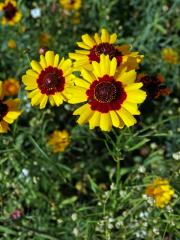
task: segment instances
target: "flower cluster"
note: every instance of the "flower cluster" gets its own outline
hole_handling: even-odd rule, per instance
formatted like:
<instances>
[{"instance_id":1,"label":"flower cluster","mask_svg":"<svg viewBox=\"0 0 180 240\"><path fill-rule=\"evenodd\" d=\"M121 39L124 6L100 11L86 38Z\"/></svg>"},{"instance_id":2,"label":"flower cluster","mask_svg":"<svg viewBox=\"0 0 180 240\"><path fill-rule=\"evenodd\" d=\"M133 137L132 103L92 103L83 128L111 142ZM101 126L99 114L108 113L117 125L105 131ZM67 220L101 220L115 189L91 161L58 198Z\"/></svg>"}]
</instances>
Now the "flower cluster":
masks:
<instances>
[{"instance_id":1,"label":"flower cluster","mask_svg":"<svg viewBox=\"0 0 180 240\"><path fill-rule=\"evenodd\" d=\"M158 178L154 180L153 183L148 186L145 193L146 193L146 195L153 198L155 202L155 206L158 207L162 208L169 203L171 199L174 194L174 190L172 188L169 184L168 180L165 180L161 178Z\"/></svg>"},{"instance_id":2,"label":"flower cluster","mask_svg":"<svg viewBox=\"0 0 180 240\"><path fill-rule=\"evenodd\" d=\"M56 130L49 136L49 140L48 143L52 148L54 153L62 152L67 148L70 143L70 139L69 134L66 130L60 131Z\"/></svg>"},{"instance_id":3,"label":"flower cluster","mask_svg":"<svg viewBox=\"0 0 180 240\"><path fill-rule=\"evenodd\" d=\"M108 31L103 28L101 37L96 33L93 40L88 34L82 36L83 42L79 42L78 46L87 50L76 50L76 53L69 53L70 58L75 59L73 66L71 60L60 59L59 55L51 51L47 51L45 55L40 55L40 62L32 61L31 64L32 69L28 70L22 78L23 82L26 86L26 90L32 91L28 95L31 100L32 105L40 105L40 109L45 108L48 100L52 106L60 106L65 101L71 104L84 103L81 107L74 111L73 115L80 115L77 122L81 125L89 122L90 128L100 127L104 131L110 131L113 126L118 128L129 127L133 125L137 122L133 115L139 115L138 104L142 103L146 97L146 92L140 89L144 84L135 82L137 73L136 70L143 57L137 52L131 52L129 45L117 46L114 44L117 38L116 34L109 35ZM77 77L73 72L80 71L82 77Z\"/></svg>"}]
</instances>

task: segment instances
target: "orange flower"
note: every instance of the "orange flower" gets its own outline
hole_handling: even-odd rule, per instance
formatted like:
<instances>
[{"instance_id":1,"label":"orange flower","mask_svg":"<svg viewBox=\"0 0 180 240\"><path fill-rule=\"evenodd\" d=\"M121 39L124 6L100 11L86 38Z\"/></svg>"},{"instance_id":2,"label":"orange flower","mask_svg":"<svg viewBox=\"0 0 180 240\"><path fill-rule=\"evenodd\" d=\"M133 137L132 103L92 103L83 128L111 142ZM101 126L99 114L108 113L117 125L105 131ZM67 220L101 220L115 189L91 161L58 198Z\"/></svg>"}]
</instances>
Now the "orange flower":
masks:
<instances>
[{"instance_id":1,"label":"orange flower","mask_svg":"<svg viewBox=\"0 0 180 240\"><path fill-rule=\"evenodd\" d=\"M7 96L14 96L18 94L20 88L20 84L19 83L16 79L12 78L10 78L6 80L3 82L4 91L4 95Z\"/></svg>"},{"instance_id":2,"label":"orange flower","mask_svg":"<svg viewBox=\"0 0 180 240\"><path fill-rule=\"evenodd\" d=\"M171 93L171 89L170 88L166 86L164 77L163 76L159 74L157 75L151 76L144 74L139 74L137 78L137 82L142 82L143 84L143 89L146 91L148 98L153 99L157 99L161 96L166 96L170 94Z\"/></svg>"},{"instance_id":3,"label":"orange flower","mask_svg":"<svg viewBox=\"0 0 180 240\"><path fill-rule=\"evenodd\" d=\"M145 194L148 196L153 198L155 202L154 204L157 208L158 207L162 208L169 203L171 199L174 194L174 191L171 186L170 186L168 181L161 178L158 178L154 180L153 183L148 186L147 186Z\"/></svg>"}]
</instances>

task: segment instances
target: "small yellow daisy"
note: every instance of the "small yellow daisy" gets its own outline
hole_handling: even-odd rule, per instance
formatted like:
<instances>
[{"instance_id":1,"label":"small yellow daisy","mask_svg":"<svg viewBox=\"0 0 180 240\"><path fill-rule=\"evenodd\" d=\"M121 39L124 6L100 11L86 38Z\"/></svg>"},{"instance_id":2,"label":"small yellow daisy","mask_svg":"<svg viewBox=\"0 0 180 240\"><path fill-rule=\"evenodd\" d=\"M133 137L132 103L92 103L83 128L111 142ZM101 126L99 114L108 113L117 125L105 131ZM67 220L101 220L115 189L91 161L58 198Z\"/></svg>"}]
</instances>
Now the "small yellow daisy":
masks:
<instances>
[{"instance_id":1,"label":"small yellow daisy","mask_svg":"<svg viewBox=\"0 0 180 240\"><path fill-rule=\"evenodd\" d=\"M17 81L17 80L13 78L10 78L6 80L3 82L4 91L4 95L7 96L14 96L18 94L20 87L19 81Z\"/></svg>"},{"instance_id":2,"label":"small yellow daisy","mask_svg":"<svg viewBox=\"0 0 180 240\"><path fill-rule=\"evenodd\" d=\"M73 79L72 69L71 67L72 63L70 59L64 61L64 58L60 59L59 55L54 53L53 51L47 51L45 55L40 55L40 62L35 61L31 61L31 65L32 69L29 69L26 73L22 78L23 83L26 85L26 90L32 91L27 95L31 100L31 106L40 105L40 109L44 109L49 99L51 106L57 105L55 106L59 106L64 102L62 101L67 101L68 97L68 87L73 85L72 79Z\"/></svg>"},{"instance_id":3,"label":"small yellow daisy","mask_svg":"<svg viewBox=\"0 0 180 240\"><path fill-rule=\"evenodd\" d=\"M116 58L118 66L122 65L126 65L127 66L127 70L136 69L137 69L139 64L142 60L143 59L143 55L139 55L139 53L137 52L131 52L130 49L130 45L120 45L120 46L115 44L117 37L115 33L111 35L108 33L106 29L102 29L102 33L100 37L98 33L95 33L94 37L91 37L87 34L82 35L82 42L77 42L77 45L82 49L76 50L75 49L75 53L69 53L69 57L74 60L75 60L74 65L74 69L78 70L82 67L87 69L88 70L92 70L92 64L91 66L92 61L100 62L100 56L101 54L108 55L111 60L114 56Z\"/></svg>"},{"instance_id":4,"label":"small yellow daisy","mask_svg":"<svg viewBox=\"0 0 180 240\"><path fill-rule=\"evenodd\" d=\"M12 100L11 99L4 101L3 100L4 96L4 92L3 85L2 81L0 81L0 133L6 133L9 129L9 124L11 124L18 118L21 113L20 109L19 111L20 99L16 99Z\"/></svg>"},{"instance_id":5,"label":"small yellow daisy","mask_svg":"<svg viewBox=\"0 0 180 240\"><path fill-rule=\"evenodd\" d=\"M69 10L78 10L81 6L81 0L60 0L60 3L64 9Z\"/></svg>"},{"instance_id":6,"label":"small yellow daisy","mask_svg":"<svg viewBox=\"0 0 180 240\"><path fill-rule=\"evenodd\" d=\"M153 198L155 202L155 206L158 207L162 208L169 203L171 199L174 194L174 191L171 186L170 186L168 181L161 178L158 178L154 180L153 183L148 186L147 187L145 194L148 196Z\"/></svg>"},{"instance_id":7,"label":"small yellow daisy","mask_svg":"<svg viewBox=\"0 0 180 240\"><path fill-rule=\"evenodd\" d=\"M7 44L8 47L12 49L15 49L16 47L16 41L12 39L10 39Z\"/></svg>"},{"instance_id":8,"label":"small yellow daisy","mask_svg":"<svg viewBox=\"0 0 180 240\"><path fill-rule=\"evenodd\" d=\"M4 12L3 13L2 22L3 25L14 25L18 22L19 22L22 16L21 12L18 10L16 1L14 0L6 0L2 3L0 3L0 11Z\"/></svg>"},{"instance_id":9,"label":"small yellow daisy","mask_svg":"<svg viewBox=\"0 0 180 240\"><path fill-rule=\"evenodd\" d=\"M62 152L67 148L70 143L70 138L69 134L66 130L60 131L56 130L50 135L49 139L48 144L51 145L52 148L54 153Z\"/></svg>"},{"instance_id":10,"label":"small yellow daisy","mask_svg":"<svg viewBox=\"0 0 180 240\"><path fill-rule=\"evenodd\" d=\"M162 51L162 56L163 60L167 62L172 64L176 64L178 63L178 59L179 57L177 52L171 48L164 48Z\"/></svg>"},{"instance_id":11,"label":"small yellow daisy","mask_svg":"<svg viewBox=\"0 0 180 240\"><path fill-rule=\"evenodd\" d=\"M87 102L85 104L76 110L73 114L76 115L80 115L80 116L77 122L80 124L84 124L89 122L90 130L98 126L104 131L110 131L113 125L114 126L121 129L125 125L129 127L135 124L136 120L132 115L140 115L137 104L142 103L146 97L146 93L139 89L144 85L141 83L136 83L136 70L131 70L127 72L125 67L117 67L118 63L115 57L110 61L108 54L106 57L103 53L100 57L100 63L96 62L97 61L92 62L93 71L89 72L84 69L81 70L81 74L82 78L75 78L74 82L76 86L73 87L71 91L72 93L70 98L69 103L74 104L78 103Z\"/></svg>"}]
</instances>

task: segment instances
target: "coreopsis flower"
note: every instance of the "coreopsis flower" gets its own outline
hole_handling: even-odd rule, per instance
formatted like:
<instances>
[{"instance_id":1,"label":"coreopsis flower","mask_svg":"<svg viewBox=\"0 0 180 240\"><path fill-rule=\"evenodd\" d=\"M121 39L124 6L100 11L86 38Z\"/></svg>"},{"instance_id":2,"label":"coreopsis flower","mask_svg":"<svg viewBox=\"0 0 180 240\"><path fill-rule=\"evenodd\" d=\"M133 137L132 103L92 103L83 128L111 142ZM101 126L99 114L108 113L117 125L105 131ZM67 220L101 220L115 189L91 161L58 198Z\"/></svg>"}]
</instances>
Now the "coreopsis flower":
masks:
<instances>
[{"instance_id":1,"label":"coreopsis flower","mask_svg":"<svg viewBox=\"0 0 180 240\"><path fill-rule=\"evenodd\" d=\"M40 105L40 109L44 109L47 103L49 101L52 106L57 105L55 106L59 106L64 102L62 101L67 101L68 93L67 88L72 85L73 85L72 80L73 76L72 74L72 70L71 66L72 64L70 59L66 60L63 57L61 60L59 54L56 54L52 51L47 51L45 55L40 55L40 62L35 61L31 61L31 65L32 69L29 69L26 73L22 78L23 83L26 85L26 90L31 91L28 96L31 100L31 106Z\"/></svg>"},{"instance_id":2,"label":"coreopsis flower","mask_svg":"<svg viewBox=\"0 0 180 240\"><path fill-rule=\"evenodd\" d=\"M81 0L60 0L60 3L63 8L67 10L78 10L81 6Z\"/></svg>"},{"instance_id":3,"label":"coreopsis flower","mask_svg":"<svg viewBox=\"0 0 180 240\"><path fill-rule=\"evenodd\" d=\"M139 55L139 53L137 52L131 52L130 50L130 46L128 45L117 45L115 44L117 37L115 33L111 35L108 33L106 29L102 29L102 33L100 37L98 33L95 33L94 37L91 37L87 34L82 35L82 42L77 42L78 47L82 48L78 50L75 50L75 53L69 53L70 58L75 60L74 65L74 69L78 70L82 67L87 69L88 70L92 70L92 66L91 64L93 61L100 62L100 56L101 54L108 55L111 60L114 56L116 58L118 66L123 65L127 66L127 70L136 69L137 69L139 64L142 60L143 59L143 55Z\"/></svg>"},{"instance_id":4,"label":"coreopsis flower","mask_svg":"<svg viewBox=\"0 0 180 240\"><path fill-rule=\"evenodd\" d=\"M12 49L15 49L16 47L16 41L12 39L10 39L7 44L8 47Z\"/></svg>"},{"instance_id":5,"label":"coreopsis flower","mask_svg":"<svg viewBox=\"0 0 180 240\"><path fill-rule=\"evenodd\" d=\"M0 11L4 12L3 13L2 22L3 25L14 25L18 22L19 22L22 16L21 12L18 10L16 1L14 0L4 0L4 2L0 3Z\"/></svg>"},{"instance_id":6,"label":"coreopsis flower","mask_svg":"<svg viewBox=\"0 0 180 240\"><path fill-rule=\"evenodd\" d=\"M17 81L17 80L13 78L10 78L6 80L3 82L4 91L4 95L7 96L14 96L18 94L20 87L19 81Z\"/></svg>"},{"instance_id":7,"label":"coreopsis flower","mask_svg":"<svg viewBox=\"0 0 180 240\"><path fill-rule=\"evenodd\" d=\"M162 56L163 60L167 62L172 64L176 64L178 63L178 59L179 57L177 51L176 51L171 48L164 48L162 51Z\"/></svg>"},{"instance_id":8,"label":"coreopsis flower","mask_svg":"<svg viewBox=\"0 0 180 240\"><path fill-rule=\"evenodd\" d=\"M117 67L118 63L115 57L110 61L108 54L106 57L103 53L100 57L100 63L96 62L97 61L92 62L93 71L89 72L84 69L81 70L81 74L82 78L75 78L74 82L76 86L71 89L72 93L69 102L73 104L85 102L85 104L76 110L73 114L76 115L81 115L77 121L80 125L89 122L90 130L98 126L104 131L110 131L113 125L114 126L121 129L125 125L129 127L135 124L136 120L132 115L140 115L137 104L142 103L146 97L146 93L139 89L144 85L141 83L135 83L136 75L136 70L131 70L127 72L125 67Z\"/></svg>"},{"instance_id":9,"label":"coreopsis flower","mask_svg":"<svg viewBox=\"0 0 180 240\"><path fill-rule=\"evenodd\" d=\"M157 75L151 76L144 74L139 74L137 78L137 82L142 82L143 84L143 89L146 91L148 98L153 99L157 99L161 96L165 96L170 94L171 93L171 89L170 88L166 86L164 77L163 76L159 74Z\"/></svg>"},{"instance_id":10,"label":"coreopsis flower","mask_svg":"<svg viewBox=\"0 0 180 240\"><path fill-rule=\"evenodd\" d=\"M56 130L50 135L48 142L48 143L52 148L54 153L62 152L69 146L70 142L70 138L69 133L65 130L60 131Z\"/></svg>"},{"instance_id":11,"label":"coreopsis flower","mask_svg":"<svg viewBox=\"0 0 180 240\"><path fill-rule=\"evenodd\" d=\"M153 183L148 186L147 186L145 194L148 196L153 198L154 200L154 204L157 208L158 207L162 208L169 203L171 199L174 194L174 190L172 188L169 184L168 180L162 179L163 178L158 178L154 180Z\"/></svg>"},{"instance_id":12,"label":"coreopsis flower","mask_svg":"<svg viewBox=\"0 0 180 240\"><path fill-rule=\"evenodd\" d=\"M2 81L0 81L0 133L6 133L9 129L9 124L11 124L18 118L21 113L20 109L19 111L20 99L17 99L19 98L13 100L11 99L5 100L5 101L3 100L4 96L4 92L3 85Z\"/></svg>"}]
</instances>

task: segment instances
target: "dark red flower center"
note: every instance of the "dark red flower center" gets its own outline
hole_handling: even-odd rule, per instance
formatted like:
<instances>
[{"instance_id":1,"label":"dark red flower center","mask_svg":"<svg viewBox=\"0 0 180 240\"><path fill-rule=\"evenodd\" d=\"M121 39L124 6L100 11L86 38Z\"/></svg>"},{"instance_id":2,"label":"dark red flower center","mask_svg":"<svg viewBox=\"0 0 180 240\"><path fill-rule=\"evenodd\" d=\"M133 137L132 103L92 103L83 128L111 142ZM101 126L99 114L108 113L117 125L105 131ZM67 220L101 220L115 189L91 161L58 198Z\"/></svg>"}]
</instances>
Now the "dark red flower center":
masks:
<instances>
[{"instance_id":1,"label":"dark red flower center","mask_svg":"<svg viewBox=\"0 0 180 240\"><path fill-rule=\"evenodd\" d=\"M56 92L60 92L64 90L65 78L64 79L62 70L49 66L41 72L37 81L39 89L40 89L42 94L51 95L55 94Z\"/></svg>"},{"instance_id":2,"label":"dark red flower center","mask_svg":"<svg viewBox=\"0 0 180 240\"><path fill-rule=\"evenodd\" d=\"M17 9L13 4L9 2L3 9L4 13L6 19L11 20L12 20L15 15L17 11Z\"/></svg>"},{"instance_id":3,"label":"dark red flower center","mask_svg":"<svg viewBox=\"0 0 180 240\"><path fill-rule=\"evenodd\" d=\"M122 83L119 81L115 81L114 78L107 75L105 75L97 80L96 80L90 85L90 89L87 90L86 93L88 97L88 101L91 106L91 109L94 110L98 111L102 113L106 113L112 110L118 110L121 108L121 104L123 103L126 98L126 93L123 88Z\"/></svg>"},{"instance_id":4,"label":"dark red flower center","mask_svg":"<svg viewBox=\"0 0 180 240\"><path fill-rule=\"evenodd\" d=\"M117 49L116 49L114 45L109 43L101 43L97 45L96 45L90 50L89 59L91 61L95 61L100 62L100 55L102 54L109 55L110 59L113 59L111 58L116 57L118 64L119 65L122 61L122 53Z\"/></svg>"},{"instance_id":5,"label":"dark red flower center","mask_svg":"<svg viewBox=\"0 0 180 240\"><path fill-rule=\"evenodd\" d=\"M117 89L114 83L108 81L104 81L99 83L98 83L95 88L94 92L94 96L96 100L103 103L107 103L112 101L112 100L116 99L117 91Z\"/></svg>"},{"instance_id":6,"label":"dark red flower center","mask_svg":"<svg viewBox=\"0 0 180 240\"><path fill-rule=\"evenodd\" d=\"M75 0L70 0L69 3L71 5L75 4Z\"/></svg>"},{"instance_id":7,"label":"dark red flower center","mask_svg":"<svg viewBox=\"0 0 180 240\"><path fill-rule=\"evenodd\" d=\"M0 120L1 122L3 118L8 112L8 105L4 104L1 100L0 102Z\"/></svg>"}]
</instances>

